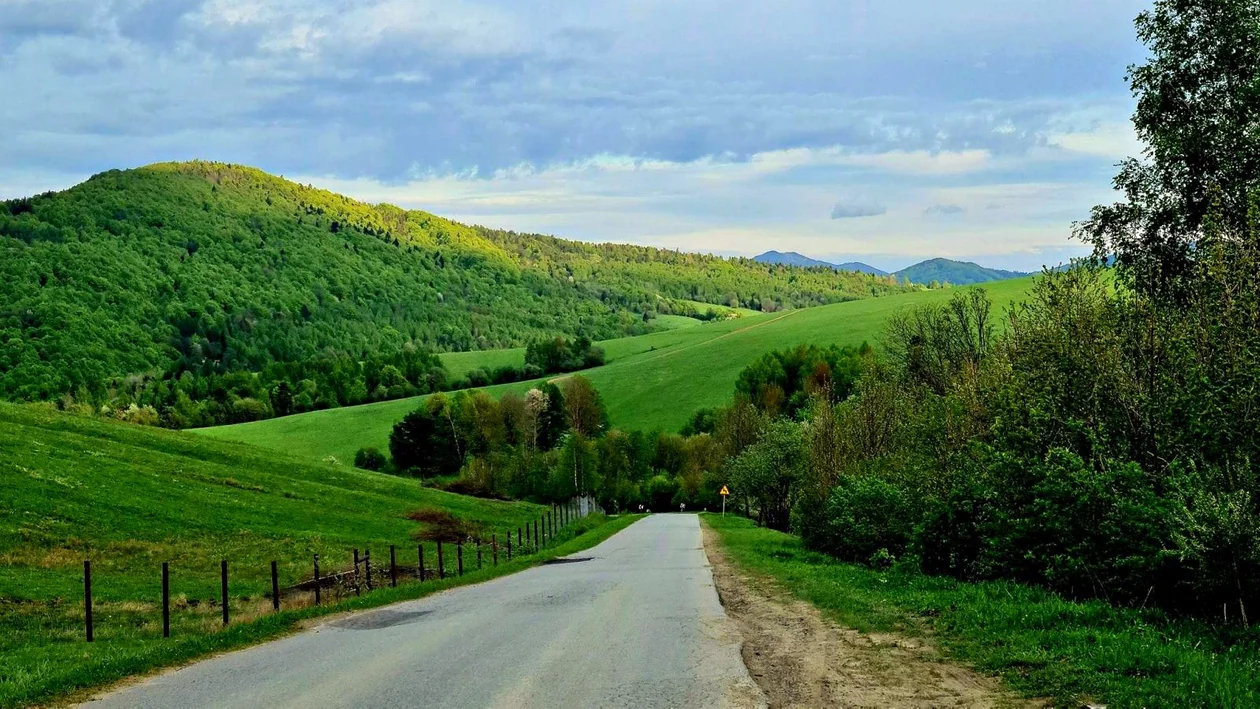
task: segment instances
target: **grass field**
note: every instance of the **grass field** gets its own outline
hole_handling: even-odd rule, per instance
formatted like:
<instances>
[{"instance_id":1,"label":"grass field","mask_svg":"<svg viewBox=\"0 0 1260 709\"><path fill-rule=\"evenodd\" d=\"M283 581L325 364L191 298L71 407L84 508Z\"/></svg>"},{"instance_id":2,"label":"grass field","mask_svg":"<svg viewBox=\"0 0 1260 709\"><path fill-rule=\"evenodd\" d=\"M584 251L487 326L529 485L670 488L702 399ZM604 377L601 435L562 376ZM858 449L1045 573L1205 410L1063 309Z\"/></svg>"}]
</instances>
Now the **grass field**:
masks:
<instances>
[{"instance_id":1,"label":"grass field","mask_svg":"<svg viewBox=\"0 0 1260 709\"><path fill-rule=\"evenodd\" d=\"M764 352L800 344L877 345L889 315L915 305L944 302L956 291L948 289L904 294L770 314L760 314L599 343L606 351L607 365L582 372L601 392L614 426L632 430L678 430L697 409L722 405L730 399L738 372ZM420 403L414 398L309 413L257 422L198 430L203 435L297 453L320 460L329 455L348 463L360 446L375 446L385 451L391 426ZM447 354L443 358L457 375L476 367L523 362L523 349ZM986 289L998 307L1022 299L1032 283L1031 277L987 284ZM507 391L524 392L538 382L522 382L485 388L495 396Z\"/></svg>"},{"instance_id":2,"label":"grass field","mask_svg":"<svg viewBox=\"0 0 1260 709\"><path fill-rule=\"evenodd\" d=\"M537 518L544 508L526 503L488 501L421 488L416 481L316 462L210 438L66 415L43 407L0 404L0 474L5 482L0 497L0 705L22 704L79 686L95 685L185 657L256 638L256 631L232 629L219 633L218 570L220 559L229 559L232 615L244 619L268 612L270 561L277 560L282 587L310 578L313 554L320 553L323 573L351 568L351 549L371 549L377 570L387 564L389 544L400 547L400 563L415 563L417 526L405 513L423 507L437 507L501 533ZM82 560L93 560L97 643L83 642ZM171 562L174 640L160 640L160 564ZM293 625L264 625L259 632L273 634ZM425 555L431 567L436 556L431 543Z\"/></svg>"},{"instance_id":3,"label":"grass field","mask_svg":"<svg viewBox=\"0 0 1260 709\"><path fill-rule=\"evenodd\" d=\"M796 537L756 527L748 519L707 515L704 522L714 528L731 560L746 570L776 579L791 593L815 605L841 624L865 632L895 632L912 635L929 635L950 654L984 671L1000 675L1009 685L1027 696L1053 698L1059 706L1080 706L1088 700L1114 707L1260 707L1260 636L1230 637L1197 622L1173 621L1156 612L1118 608L1103 602L1071 602L1044 590L1008 582L964 583L902 570L880 571L844 563L804 550Z\"/></svg>"}]
</instances>

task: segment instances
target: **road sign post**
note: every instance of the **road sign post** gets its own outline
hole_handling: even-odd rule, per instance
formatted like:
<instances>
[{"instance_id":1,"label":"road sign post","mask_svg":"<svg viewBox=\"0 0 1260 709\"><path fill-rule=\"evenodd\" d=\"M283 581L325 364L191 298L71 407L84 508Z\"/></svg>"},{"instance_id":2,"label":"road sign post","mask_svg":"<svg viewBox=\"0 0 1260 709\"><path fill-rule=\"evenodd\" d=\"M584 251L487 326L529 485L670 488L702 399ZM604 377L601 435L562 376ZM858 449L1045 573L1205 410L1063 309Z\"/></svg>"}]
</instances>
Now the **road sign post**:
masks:
<instances>
[{"instance_id":1,"label":"road sign post","mask_svg":"<svg viewBox=\"0 0 1260 709\"><path fill-rule=\"evenodd\" d=\"M725 512L726 500L730 493L728 487L724 484L720 491L720 495L722 496L722 515L724 518Z\"/></svg>"}]
</instances>

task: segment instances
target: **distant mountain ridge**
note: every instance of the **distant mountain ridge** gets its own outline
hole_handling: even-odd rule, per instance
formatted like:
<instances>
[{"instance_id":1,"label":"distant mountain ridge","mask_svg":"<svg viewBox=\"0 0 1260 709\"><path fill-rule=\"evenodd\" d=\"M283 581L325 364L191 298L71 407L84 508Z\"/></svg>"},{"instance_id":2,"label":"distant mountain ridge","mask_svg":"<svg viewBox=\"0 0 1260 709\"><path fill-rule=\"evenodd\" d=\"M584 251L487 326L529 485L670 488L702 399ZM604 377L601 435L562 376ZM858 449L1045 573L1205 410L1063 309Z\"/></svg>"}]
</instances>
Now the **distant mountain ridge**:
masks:
<instances>
[{"instance_id":1,"label":"distant mountain ridge","mask_svg":"<svg viewBox=\"0 0 1260 709\"><path fill-rule=\"evenodd\" d=\"M900 270L890 273L861 262L849 262L836 264L811 258L795 252L768 251L752 259L762 263L808 267L828 267L838 271L853 271L877 275L891 275L900 280L906 280L912 283L927 284L933 281L958 285L969 285L1021 277L1029 273L988 268L972 262L965 262L942 258L929 259Z\"/></svg>"},{"instance_id":2,"label":"distant mountain ridge","mask_svg":"<svg viewBox=\"0 0 1260 709\"><path fill-rule=\"evenodd\" d=\"M851 271L876 275L889 275L887 272L861 262L849 262L836 264L811 258L796 252L780 252L771 250L757 256L753 260L763 263L807 267L826 267L841 271Z\"/></svg>"}]
</instances>

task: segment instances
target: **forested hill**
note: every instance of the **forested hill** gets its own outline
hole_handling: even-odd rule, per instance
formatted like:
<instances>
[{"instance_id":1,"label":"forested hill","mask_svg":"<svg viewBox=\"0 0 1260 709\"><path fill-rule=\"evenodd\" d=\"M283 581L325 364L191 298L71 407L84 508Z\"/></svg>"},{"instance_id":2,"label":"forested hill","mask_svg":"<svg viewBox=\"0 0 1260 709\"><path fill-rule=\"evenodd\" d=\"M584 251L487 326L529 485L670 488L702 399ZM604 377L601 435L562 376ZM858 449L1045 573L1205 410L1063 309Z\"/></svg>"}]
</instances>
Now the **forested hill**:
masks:
<instances>
[{"instance_id":1,"label":"forested hill","mask_svg":"<svg viewBox=\"0 0 1260 709\"><path fill-rule=\"evenodd\" d=\"M102 173L69 190L0 203L0 396L40 400L76 392L100 392L118 377L258 371L270 366L337 354L353 359L417 349L458 350L518 346L532 338L562 334L609 338L650 330L652 313L676 310L684 299L770 309L866 297L895 289L885 281L852 274L786 273L774 266L639 247L597 246L468 227L424 213L385 205L372 206L240 166L193 161Z\"/></svg>"}]
</instances>

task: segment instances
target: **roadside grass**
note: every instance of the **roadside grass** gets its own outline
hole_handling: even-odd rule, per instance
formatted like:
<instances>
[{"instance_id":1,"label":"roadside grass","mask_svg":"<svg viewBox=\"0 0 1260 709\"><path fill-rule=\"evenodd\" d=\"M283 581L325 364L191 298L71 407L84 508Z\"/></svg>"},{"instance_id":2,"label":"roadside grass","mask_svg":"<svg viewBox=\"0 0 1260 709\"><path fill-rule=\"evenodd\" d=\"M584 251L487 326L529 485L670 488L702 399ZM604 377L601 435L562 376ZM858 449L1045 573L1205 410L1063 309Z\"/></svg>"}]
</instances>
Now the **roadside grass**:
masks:
<instances>
[{"instance_id":1,"label":"roadside grass","mask_svg":"<svg viewBox=\"0 0 1260 709\"><path fill-rule=\"evenodd\" d=\"M706 515L702 520L716 531L729 558L746 570L772 578L796 596L815 605L842 625L862 631L928 635L949 655L995 675L1025 696L1053 698L1060 706L1079 706L1090 700L1114 707L1260 707L1260 631L1216 628L1198 621L1172 619L1158 612L1116 607L1100 601L1074 602L1039 588L1008 582L965 583L901 568L885 571L845 563L805 550L795 536L760 528L742 517Z\"/></svg>"},{"instance_id":2,"label":"roadside grass","mask_svg":"<svg viewBox=\"0 0 1260 709\"><path fill-rule=\"evenodd\" d=\"M425 507L437 507L499 536L537 519L547 508L527 503L486 500L422 488L419 481L306 460L262 449L199 436L64 414L43 406L0 404L0 649L0 705L21 704L102 677L116 678L168 655L150 640L160 635L160 567L170 561L174 635L194 649L219 640L196 640L203 635L219 635L219 560L228 559L230 608L234 619L269 611L270 561L277 561L281 586L287 587L312 576L312 554L320 553L322 574L352 568L352 549L371 549L375 570L387 565L390 544L398 546L400 566L414 564L417 550L411 534L420 528L406 513ZM82 560L91 558L98 643L84 643ZM426 564L432 567L436 557L433 543L426 543ZM228 628L228 637L247 632ZM453 550L445 562L454 569Z\"/></svg>"},{"instance_id":3,"label":"roadside grass","mask_svg":"<svg viewBox=\"0 0 1260 709\"><path fill-rule=\"evenodd\" d=\"M732 395L737 376L742 369L767 351L803 344L857 346L865 342L878 346L887 318L908 307L948 300L957 290L945 289L894 295L769 314L759 314L598 343L605 349L608 364L582 372L599 390L608 409L611 425L628 430L678 430L697 409L724 405ZM277 450L294 451L318 460L330 455L347 462L360 447L371 445L386 451L391 427L421 402L421 397L320 411L269 420L197 430L200 435L244 442ZM457 376L479 366L524 363L524 349L444 354L443 359ZM985 288L999 310L1023 298L1033 283L1031 277L985 284ZM496 397L510 391L523 392L544 380L490 386L483 390Z\"/></svg>"},{"instance_id":4,"label":"roadside grass","mask_svg":"<svg viewBox=\"0 0 1260 709\"><path fill-rule=\"evenodd\" d=\"M172 580L171 638L162 638L159 585L155 582L147 600L109 601L98 604L96 641L88 645L82 637L83 601L57 599L55 607L41 618L19 617L28 623L3 629L4 650L0 659L0 707L17 707L39 702L83 700L108 685L138 675L269 640L300 630L313 618L383 606L501 577L596 545L638 520L638 515L611 517L597 514L575 520L559 529L543 549L522 554L517 547L510 562L503 547L495 565L489 547L484 547L480 569L472 547L465 547L464 576L455 576L455 546L447 546L447 579L418 581L400 571L397 588L389 586L388 556L377 562L374 589L360 595L326 589L322 605L316 606L310 593L282 597L282 611L273 612L270 599L263 596L267 581L256 582L253 595L238 595L248 583L234 582L229 608L234 622L226 627L221 626L220 607L208 601L190 605L186 593L177 594L176 576ZM432 569L436 556L427 555L425 568ZM417 561L407 558L398 562L412 569ZM57 652L48 652L49 644L57 646Z\"/></svg>"}]
</instances>

